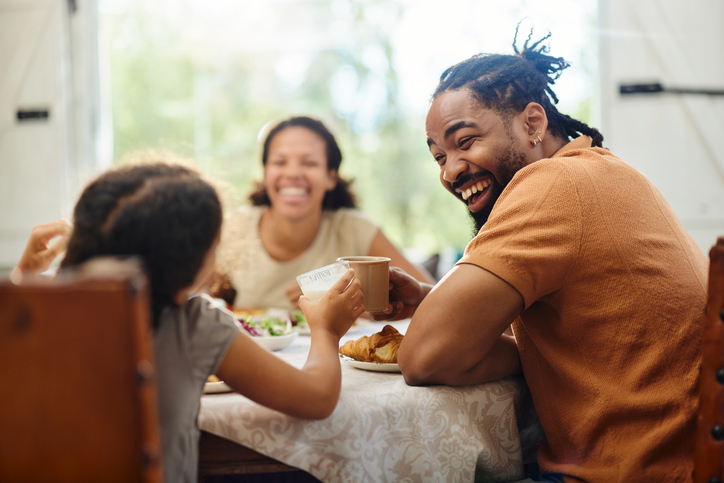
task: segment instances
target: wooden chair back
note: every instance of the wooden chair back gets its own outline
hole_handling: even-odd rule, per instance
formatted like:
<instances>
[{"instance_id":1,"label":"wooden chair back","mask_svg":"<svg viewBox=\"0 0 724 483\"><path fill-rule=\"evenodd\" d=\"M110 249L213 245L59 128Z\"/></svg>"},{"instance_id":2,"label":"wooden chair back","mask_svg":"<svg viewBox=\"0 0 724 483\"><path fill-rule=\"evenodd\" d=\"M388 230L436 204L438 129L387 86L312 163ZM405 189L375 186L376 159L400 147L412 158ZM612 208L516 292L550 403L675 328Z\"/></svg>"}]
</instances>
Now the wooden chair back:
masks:
<instances>
[{"instance_id":1,"label":"wooden chair back","mask_svg":"<svg viewBox=\"0 0 724 483\"><path fill-rule=\"evenodd\" d=\"M148 285L137 262L101 259L87 263L70 275L61 274L54 278L44 277L17 286L5 280L0 283L0 481L67 482L162 482L161 454Z\"/></svg>"},{"instance_id":2,"label":"wooden chair back","mask_svg":"<svg viewBox=\"0 0 724 483\"><path fill-rule=\"evenodd\" d=\"M700 405L698 413L697 432L695 447L695 460L694 479L695 483L722 483L724 479L724 237L720 237L710 252L710 264L706 313L706 321L703 338L702 353L702 363L700 383Z\"/></svg>"}]
</instances>

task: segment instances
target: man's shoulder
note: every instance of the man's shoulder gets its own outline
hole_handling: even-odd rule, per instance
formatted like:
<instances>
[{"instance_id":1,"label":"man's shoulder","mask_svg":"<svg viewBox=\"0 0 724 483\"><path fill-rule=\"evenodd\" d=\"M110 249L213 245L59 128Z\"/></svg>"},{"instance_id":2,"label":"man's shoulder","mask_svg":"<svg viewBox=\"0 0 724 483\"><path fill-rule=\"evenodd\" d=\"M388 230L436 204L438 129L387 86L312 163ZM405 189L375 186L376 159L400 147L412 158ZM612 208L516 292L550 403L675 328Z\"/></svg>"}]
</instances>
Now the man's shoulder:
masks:
<instances>
[{"instance_id":1,"label":"man's shoulder","mask_svg":"<svg viewBox=\"0 0 724 483\"><path fill-rule=\"evenodd\" d=\"M539 180L542 178L549 177L554 179L563 176L572 181L579 179L583 176L587 178L594 176L598 173L602 174L610 170L619 170L636 172L635 168L622 160L606 149L594 147L595 148L572 149L560 154L534 162L519 171L522 178L529 177L534 177Z\"/></svg>"},{"instance_id":2,"label":"man's shoulder","mask_svg":"<svg viewBox=\"0 0 724 483\"><path fill-rule=\"evenodd\" d=\"M569 150L565 154L539 160L518 171L503 192L499 201L500 206L505 208L506 216L510 215L509 209L526 217L529 209L537 210L544 206L554 207L558 210L573 210L581 201L582 194L590 192L590 187L598 184L606 175L610 161L602 158L598 152L589 153L590 149Z\"/></svg>"},{"instance_id":3,"label":"man's shoulder","mask_svg":"<svg viewBox=\"0 0 724 483\"><path fill-rule=\"evenodd\" d=\"M611 162L616 161L621 162L621 159L608 149L600 147L584 147L580 148L576 148L557 153L550 158L550 160L561 160L561 161L574 159L585 160L598 160Z\"/></svg>"},{"instance_id":4,"label":"man's shoulder","mask_svg":"<svg viewBox=\"0 0 724 483\"><path fill-rule=\"evenodd\" d=\"M552 184L557 183L570 177L566 173L579 168L573 165L568 158L555 157L553 158L547 158L536 161L521 169L515 174L509 185L509 189L513 190L519 187L524 186L526 190L533 189L536 191Z\"/></svg>"}]
</instances>

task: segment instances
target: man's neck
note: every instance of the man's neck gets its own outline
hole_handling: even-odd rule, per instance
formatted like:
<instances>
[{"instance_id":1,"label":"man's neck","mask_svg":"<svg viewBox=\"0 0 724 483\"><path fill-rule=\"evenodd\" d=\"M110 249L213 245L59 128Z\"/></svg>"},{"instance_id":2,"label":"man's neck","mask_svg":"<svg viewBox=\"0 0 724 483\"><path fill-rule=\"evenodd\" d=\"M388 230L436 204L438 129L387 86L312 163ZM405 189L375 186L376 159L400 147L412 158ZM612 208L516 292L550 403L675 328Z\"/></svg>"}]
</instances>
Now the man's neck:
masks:
<instances>
[{"instance_id":1,"label":"man's neck","mask_svg":"<svg viewBox=\"0 0 724 483\"><path fill-rule=\"evenodd\" d=\"M542 143L542 159L550 158L564 146L570 141L553 135L548 132L548 135L544 139Z\"/></svg>"}]
</instances>

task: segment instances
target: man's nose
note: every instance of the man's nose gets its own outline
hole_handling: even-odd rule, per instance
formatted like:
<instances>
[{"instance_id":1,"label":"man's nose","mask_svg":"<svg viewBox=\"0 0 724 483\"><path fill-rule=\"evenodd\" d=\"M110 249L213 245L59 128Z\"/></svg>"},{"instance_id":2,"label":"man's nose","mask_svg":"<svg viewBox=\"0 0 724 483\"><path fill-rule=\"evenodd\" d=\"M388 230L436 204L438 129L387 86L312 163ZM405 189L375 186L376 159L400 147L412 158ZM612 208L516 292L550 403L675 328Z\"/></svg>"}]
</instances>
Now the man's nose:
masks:
<instances>
[{"instance_id":1,"label":"man's nose","mask_svg":"<svg viewBox=\"0 0 724 483\"><path fill-rule=\"evenodd\" d=\"M468 168L467 162L456 158L449 158L443 167L443 180L452 183L456 181Z\"/></svg>"}]
</instances>

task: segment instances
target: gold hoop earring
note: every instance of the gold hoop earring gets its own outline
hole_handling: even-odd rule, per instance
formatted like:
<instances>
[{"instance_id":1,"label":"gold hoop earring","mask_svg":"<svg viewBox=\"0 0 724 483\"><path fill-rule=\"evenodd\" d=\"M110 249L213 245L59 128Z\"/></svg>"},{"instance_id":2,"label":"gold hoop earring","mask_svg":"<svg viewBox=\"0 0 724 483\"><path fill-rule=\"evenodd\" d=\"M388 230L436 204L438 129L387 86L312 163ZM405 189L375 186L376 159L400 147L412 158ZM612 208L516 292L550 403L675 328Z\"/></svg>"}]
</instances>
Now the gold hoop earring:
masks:
<instances>
[{"instance_id":1,"label":"gold hoop earring","mask_svg":"<svg viewBox=\"0 0 724 483\"><path fill-rule=\"evenodd\" d=\"M540 143L542 142L541 135L540 137L541 131L538 131L536 134L536 139L531 141L531 142L534 148L535 147Z\"/></svg>"}]
</instances>

